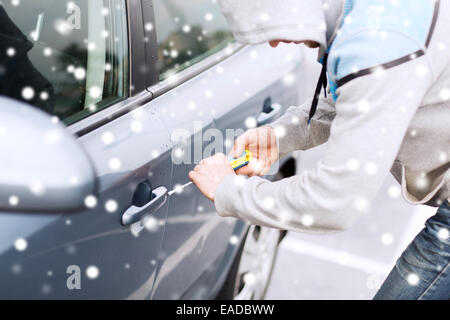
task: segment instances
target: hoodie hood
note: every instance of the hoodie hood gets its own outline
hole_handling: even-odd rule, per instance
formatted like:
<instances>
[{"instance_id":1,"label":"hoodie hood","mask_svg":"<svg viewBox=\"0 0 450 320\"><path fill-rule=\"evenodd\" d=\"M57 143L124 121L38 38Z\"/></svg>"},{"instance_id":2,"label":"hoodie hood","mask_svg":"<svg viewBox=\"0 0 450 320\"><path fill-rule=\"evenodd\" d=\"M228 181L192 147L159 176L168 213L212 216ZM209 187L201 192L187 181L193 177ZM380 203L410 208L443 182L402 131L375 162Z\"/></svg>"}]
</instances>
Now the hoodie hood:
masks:
<instances>
[{"instance_id":1,"label":"hoodie hood","mask_svg":"<svg viewBox=\"0 0 450 320\"><path fill-rule=\"evenodd\" d=\"M223 13L226 18L237 41L246 44L256 44L278 39L297 41L311 40L319 43L322 52L326 50L330 40L335 32L337 22L342 14L342 4L344 0L220 0L218 1Z\"/></svg>"}]
</instances>

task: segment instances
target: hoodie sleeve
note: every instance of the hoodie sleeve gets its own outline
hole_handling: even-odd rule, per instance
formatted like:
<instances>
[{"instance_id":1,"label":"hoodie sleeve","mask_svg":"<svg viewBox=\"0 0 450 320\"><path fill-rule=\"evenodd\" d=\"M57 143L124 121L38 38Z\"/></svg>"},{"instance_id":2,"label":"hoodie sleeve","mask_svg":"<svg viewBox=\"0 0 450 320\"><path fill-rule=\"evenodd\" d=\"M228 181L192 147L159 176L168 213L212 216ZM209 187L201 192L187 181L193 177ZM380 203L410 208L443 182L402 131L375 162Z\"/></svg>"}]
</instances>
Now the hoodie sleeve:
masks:
<instances>
[{"instance_id":1,"label":"hoodie sleeve","mask_svg":"<svg viewBox=\"0 0 450 320\"><path fill-rule=\"evenodd\" d=\"M331 124L336 114L334 101L328 95L328 98L320 97L316 113L309 125L307 124L311 105L311 102L307 102L300 106L295 106L289 107L285 114L269 125L277 132L281 132L284 134L278 134L277 138L278 142L278 149L280 158L295 150L306 150L315 147L324 143L329 139Z\"/></svg>"},{"instance_id":2,"label":"hoodie sleeve","mask_svg":"<svg viewBox=\"0 0 450 320\"><path fill-rule=\"evenodd\" d=\"M426 55L410 59L401 64L358 77L344 84L337 90L336 115L332 123L326 153L313 170L276 182L270 182L259 177L246 178L239 176L228 176L219 185L215 195L215 205L219 215L236 217L254 224L290 230L317 233L334 232L347 229L361 215L369 210L375 196L381 187L396 157L411 120L433 80L432 72ZM297 132L289 140L302 139L302 135ZM292 142L285 145L302 146L302 142ZM351 52L353 58L360 59L355 52ZM287 115L280 122L287 121ZM346 56L341 56L342 61L346 60Z\"/></svg>"}]
</instances>

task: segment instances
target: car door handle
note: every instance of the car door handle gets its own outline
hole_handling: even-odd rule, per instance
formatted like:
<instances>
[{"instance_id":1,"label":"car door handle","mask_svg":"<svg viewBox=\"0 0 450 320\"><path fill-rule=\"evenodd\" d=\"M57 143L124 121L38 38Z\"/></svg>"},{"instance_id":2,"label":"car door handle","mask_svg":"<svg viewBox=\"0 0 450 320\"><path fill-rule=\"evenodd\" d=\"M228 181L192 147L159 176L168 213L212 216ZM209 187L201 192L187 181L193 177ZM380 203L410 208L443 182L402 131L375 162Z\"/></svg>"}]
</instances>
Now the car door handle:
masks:
<instances>
[{"instance_id":1,"label":"car door handle","mask_svg":"<svg viewBox=\"0 0 450 320\"><path fill-rule=\"evenodd\" d=\"M263 110L257 117L257 122L258 126L264 125L270 122L271 122L281 113L282 109L281 105L277 103L274 103L270 105L269 110Z\"/></svg>"},{"instance_id":2,"label":"car door handle","mask_svg":"<svg viewBox=\"0 0 450 320\"><path fill-rule=\"evenodd\" d=\"M162 207L166 202L168 198L168 192L167 188L160 186L152 191L152 200L146 204L142 206L137 206L133 205L125 211L122 217L122 225L129 225L137 222L141 220L144 216L152 214Z\"/></svg>"}]
</instances>

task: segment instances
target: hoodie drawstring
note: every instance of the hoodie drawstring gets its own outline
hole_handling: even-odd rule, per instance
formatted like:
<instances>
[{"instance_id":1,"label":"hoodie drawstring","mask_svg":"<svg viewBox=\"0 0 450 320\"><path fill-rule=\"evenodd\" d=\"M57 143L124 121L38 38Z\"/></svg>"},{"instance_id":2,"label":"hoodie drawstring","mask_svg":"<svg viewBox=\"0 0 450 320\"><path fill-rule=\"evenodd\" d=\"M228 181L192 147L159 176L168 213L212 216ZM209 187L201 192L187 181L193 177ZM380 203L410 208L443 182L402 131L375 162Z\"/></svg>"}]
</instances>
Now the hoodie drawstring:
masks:
<instances>
[{"instance_id":1,"label":"hoodie drawstring","mask_svg":"<svg viewBox=\"0 0 450 320\"><path fill-rule=\"evenodd\" d=\"M324 89L325 98L327 96L326 92L327 86L327 64L328 54L325 54L323 58L322 64L322 68L321 72L316 88L315 93L313 98L309 115L308 124L309 125L313 116L316 113L318 102L322 88Z\"/></svg>"}]
</instances>

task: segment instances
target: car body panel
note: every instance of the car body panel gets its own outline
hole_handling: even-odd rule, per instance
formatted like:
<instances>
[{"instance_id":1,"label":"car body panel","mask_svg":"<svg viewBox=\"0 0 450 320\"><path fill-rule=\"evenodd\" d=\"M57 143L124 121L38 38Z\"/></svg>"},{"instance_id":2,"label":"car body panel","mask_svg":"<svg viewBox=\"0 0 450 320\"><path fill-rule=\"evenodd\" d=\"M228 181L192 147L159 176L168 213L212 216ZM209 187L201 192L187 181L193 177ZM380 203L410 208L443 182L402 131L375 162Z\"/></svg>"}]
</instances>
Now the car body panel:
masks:
<instances>
[{"instance_id":1,"label":"car body panel","mask_svg":"<svg viewBox=\"0 0 450 320\"><path fill-rule=\"evenodd\" d=\"M108 299L146 299L151 292L164 230L164 225L168 208L167 203L152 215L157 225L149 229L145 228L142 221L131 226L122 226L120 222L122 215L131 204L134 191L139 182L149 180L153 187L170 185L172 166L169 153L170 143L168 132L150 105L146 105L78 139L94 163L98 181L97 207L74 214L47 215L39 214L0 214L0 225L1 243L10 245L2 248L0 259L0 269L3 275L0 280L0 298L85 299L95 298ZM65 273L70 265L80 266L81 272L81 290L70 290L65 284L70 274ZM25 251L17 251L13 245L18 237L26 239L28 246ZM91 279L85 273L91 265L99 271L98 277ZM119 159L121 164L118 170L111 170L111 159ZM107 211L107 202L114 200L118 207L112 212ZM133 126L141 128L138 132L133 131ZM105 139L113 141L105 145ZM159 154L155 158L156 150Z\"/></svg>"},{"instance_id":2,"label":"car body panel","mask_svg":"<svg viewBox=\"0 0 450 320\"><path fill-rule=\"evenodd\" d=\"M173 138L177 138L180 129L189 133L187 146L172 139L173 146L191 154L183 159L199 160L194 157L195 152L205 151L212 140L214 132L207 129L214 129L223 136L225 145L226 129L238 129L237 134L245 129L245 122L248 117L256 117L262 111L264 100L269 97L287 107L297 103L298 95L296 90L286 90L286 86L297 87L296 78L291 74L288 82L285 77L296 70L300 56L299 51L292 47L274 51L267 44L242 49L204 72L199 74L151 102L162 113L162 118ZM169 201L169 212L163 244L160 257L160 265L156 279L152 299L176 299L180 298L197 299L213 297L215 286L210 283L212 274L218 282L222 277L217 276L221 266L227 265L227 260L236 250L237 243L229 240L233 235L240 239L244 232L242 223L233 218L221 218L217 215L213 203L201 194L192 184L178 194L174 194ZM171 188L189 182L188 173L198 163L189 163L174 164ZM237 136L231 136L227 146L220 150L212 150L212 152L228 152L232 141ZM271 61L281 61L287 57L291 63L271 63Z\"/></svg>"}]
</instances>

